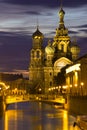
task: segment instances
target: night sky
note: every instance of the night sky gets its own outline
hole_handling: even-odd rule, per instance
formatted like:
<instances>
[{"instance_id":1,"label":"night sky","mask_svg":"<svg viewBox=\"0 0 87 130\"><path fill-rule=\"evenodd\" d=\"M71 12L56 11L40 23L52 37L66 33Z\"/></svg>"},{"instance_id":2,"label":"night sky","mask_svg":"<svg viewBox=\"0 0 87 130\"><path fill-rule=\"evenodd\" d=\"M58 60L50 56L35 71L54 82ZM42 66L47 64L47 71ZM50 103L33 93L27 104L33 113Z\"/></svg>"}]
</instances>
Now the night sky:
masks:
<instances>
[{"instance_id":1,"label":"night sky","mask_svg":"<svg viewBox=\"0 0 87 130\"><path fill-rule=\"evenodd\" d=\"M59 21L58 12L60 9L60 4L61 4L60 0L0 0L0 72L24 72L28 71L29 61L29 55L32 44L32 33L36 31L37 23L37 18L38 20L39 28L42 33L43 33L45 37L45 41L50 39L51 38L53 38L55 34L55 30L58 26ZM63 8L66 14L65 15L65 20L64 18L66 28L68 28L69 32L69 37L70 35L72 41L73 37L77 42L80 47L81 47L81 51L80 56L81 56L87 53L87 0L62 0L63 2L62 1ZM47 43L45 42L45 43L45 46Z\"/></svg>"}]
</instances>

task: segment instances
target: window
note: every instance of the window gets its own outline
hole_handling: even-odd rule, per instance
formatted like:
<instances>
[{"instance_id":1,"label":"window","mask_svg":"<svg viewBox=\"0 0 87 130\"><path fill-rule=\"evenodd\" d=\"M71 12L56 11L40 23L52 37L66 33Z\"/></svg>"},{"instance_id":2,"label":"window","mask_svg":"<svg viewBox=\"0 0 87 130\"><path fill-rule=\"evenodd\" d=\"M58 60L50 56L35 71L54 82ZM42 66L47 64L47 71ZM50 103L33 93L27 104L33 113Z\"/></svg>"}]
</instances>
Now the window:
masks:
<instances>
[{"instance_id":1,"label":"window","mask_svg":"<svg viewBox=\"0 0 87 130\"><path fill-rule=\"evenodd\" d=\"M64 49L64 45L62 43L61 48L62 52Z\"/></svg>"},{"instance_id":2,"label":"window","mask_svg":"<svg viewBox=\"0 0 87 130\"><path fill-rule=\"evenodd\" d=\"M50 86L52 86L52 82L50 82Z\"/></svg>"},{"instance_id":3,"label":"window","mask_svg":"<svg viewBox=\"0 0 87 130\"><path fill-rule=\"evenodd\" d=\"M38 59L40 55L38 54L41 52L37 51L36 56Z\"/></svg>"},{"instance_id":4,"label":"window","mask_svg":"<svg viewBox=\"0 0 87 130\"><path fill-rule=\"evenodd\" d=\"M50 77L52 75L51 71L50 73Z\"/></svg>"}]
</instances>

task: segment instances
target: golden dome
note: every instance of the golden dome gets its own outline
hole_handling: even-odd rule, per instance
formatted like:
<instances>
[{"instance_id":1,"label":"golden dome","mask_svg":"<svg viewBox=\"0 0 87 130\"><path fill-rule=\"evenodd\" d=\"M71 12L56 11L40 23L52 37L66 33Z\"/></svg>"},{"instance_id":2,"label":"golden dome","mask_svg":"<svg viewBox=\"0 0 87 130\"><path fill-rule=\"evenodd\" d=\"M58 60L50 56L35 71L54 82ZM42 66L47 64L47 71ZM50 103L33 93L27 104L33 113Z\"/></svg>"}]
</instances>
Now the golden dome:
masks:
<instances>
[{"instance_id":1,"label":"golden dome","mask_svg":"<svg viewBox=\"0 0 87 130\"><path fill-rule=\"evenodd\" d=\"M46 54L51 55L53 55L55 50L51 45L50 41L48 41L48 44L45 49Z\"/></svg>"},{"instance_id":2,"label":"golden dome","mask_svg":"<svg viewBox=\"0 0 87 130\"><path fill-rule=\"evenodd\" d=\"M65 13L63 9L61 8L59 12L59 15L64 15Z\"/></svg>"},{"instance_id":3,"label":"golden dome","mask_svg":"<svg viewBox=\"0 0 87 130\"><path fill-rule=\"evenodd\" d=\"M37 26L37 30L33 33L32 37L35 38L36 37L43 38L43 35L39 30Z\"/></svg>"},{"instance_id":4,"label":"golden dome","mask_svg":"<svg viewBox=\"0 0 87 130\"><path fill-rule=\"evenodd\" d=\"M73 54L79 54L80 50L80 47L77 45L73 45L71 48L72 55Z\"/></svg>"}]
</instances>

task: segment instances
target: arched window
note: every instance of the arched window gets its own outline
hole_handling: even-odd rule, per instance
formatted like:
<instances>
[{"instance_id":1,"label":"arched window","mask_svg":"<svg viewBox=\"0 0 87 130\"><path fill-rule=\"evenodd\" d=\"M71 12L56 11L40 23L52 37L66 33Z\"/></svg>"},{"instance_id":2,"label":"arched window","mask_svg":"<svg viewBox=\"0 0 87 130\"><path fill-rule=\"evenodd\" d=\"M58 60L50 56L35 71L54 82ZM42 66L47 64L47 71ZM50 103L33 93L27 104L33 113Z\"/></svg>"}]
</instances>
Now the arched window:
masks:
<instances>
[{"instance_id":1,"label":"arched window","mask_svg":"<svg viewBox=\"0 0 87 130\"><path fill-rule=\"evenodd\" d=\"M61 44L61 50L64 51L64 46L65 45Z\"/></svg>"},{"instance_id":2,"label":"arched window","mask_svg":"<svg viewBox=\"0 0 87 130\"><path fill-rule=\"evenodd\" d=\"M38 50L36 53L36 57L39 58L40 56L40 52Z\"/></svg>"}]
</instances>

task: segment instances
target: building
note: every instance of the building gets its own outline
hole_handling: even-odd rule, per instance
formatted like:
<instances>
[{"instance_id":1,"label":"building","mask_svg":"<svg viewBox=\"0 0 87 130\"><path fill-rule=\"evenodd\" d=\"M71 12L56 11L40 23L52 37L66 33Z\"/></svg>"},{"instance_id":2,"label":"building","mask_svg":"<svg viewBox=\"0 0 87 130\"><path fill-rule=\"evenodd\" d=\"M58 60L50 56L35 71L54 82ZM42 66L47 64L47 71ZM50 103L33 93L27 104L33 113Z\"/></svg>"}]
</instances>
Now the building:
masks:
<instances>
[{"instance_id":1,"label":"building","mask_svg":"<svg viewBox=\"0 0 87 130\"><path fill-rule=\"evenodd\" d=\"M30 83L29 85L29 80L25 78L24 78L22 74L15 74L17 73L13 74L11 73L7 73L3 72L5 73L0 73L0 95L2 91L2 94L4 90L4 86L8 87L6 89L8 90L4 92L8 94L15 94L13 95L17 94L18 95L26 93L24 92L28 93L29 91L29 87Z\"/></svg>"},{"instance_id":2,"label":"building","mask_svg":"<svg viewBox=\"0 0 87 130\"><path fill-rule=\"evenodd\" d=\"M59 25L56 29L55 34L52 41L48 40L48 43L46 47L44 49L43 44L43 42L44 36L42 32L40 32L38 25L37 28L35 32L33 33L32 38L32 48L30 52L30 56L29 71L29 80L32 84L31 88L32 87L36 92L48 93L54 86L55 85L54 78L57 77L59 72L61 72L61 69L65 66L69 64L72 64L78 57L78 55L80 51L79 47L75 44L73 46L73 42L71 42L70 36L68 34L68 30L65 26L64 21L64 17L65 13L62 7L61 6L59 13Z\"/></svg>"},{"instance_id":3,"label":"building","mask_svg":"<svg viewBox=\"0 0 87 130\"><path fill-rule=\"evenodd\" d=\"M66 70L66 82L68 93L70 93L70 95L74 95L87 96L87 54L83 56L78 59L73 65L69 66Z\"/></svg>"}]
</instances>

